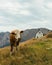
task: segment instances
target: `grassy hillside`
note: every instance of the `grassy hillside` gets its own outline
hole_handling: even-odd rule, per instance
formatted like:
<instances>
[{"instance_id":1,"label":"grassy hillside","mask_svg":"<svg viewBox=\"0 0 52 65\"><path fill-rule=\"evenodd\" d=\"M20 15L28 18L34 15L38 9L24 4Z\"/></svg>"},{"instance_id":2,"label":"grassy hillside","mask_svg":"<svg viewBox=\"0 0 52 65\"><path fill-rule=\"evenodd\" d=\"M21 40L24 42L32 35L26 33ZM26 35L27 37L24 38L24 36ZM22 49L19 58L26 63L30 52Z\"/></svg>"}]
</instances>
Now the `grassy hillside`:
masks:
<instances>
[{"instance_id":1,"label":"grassy hillside","mask_svg":"<svg viewBox=\"0 0 52 65\"><path fill-rule=\"evenodd\" d=\"M0 49L0 65L52 65L52 39L50 38L44 38L40 39L32 39L28 41L24 42L18 46L18 50L16 53L16 50L12 56L11 57L10 52L10 47L7 47Z\"/></svg>"}]
</instances>

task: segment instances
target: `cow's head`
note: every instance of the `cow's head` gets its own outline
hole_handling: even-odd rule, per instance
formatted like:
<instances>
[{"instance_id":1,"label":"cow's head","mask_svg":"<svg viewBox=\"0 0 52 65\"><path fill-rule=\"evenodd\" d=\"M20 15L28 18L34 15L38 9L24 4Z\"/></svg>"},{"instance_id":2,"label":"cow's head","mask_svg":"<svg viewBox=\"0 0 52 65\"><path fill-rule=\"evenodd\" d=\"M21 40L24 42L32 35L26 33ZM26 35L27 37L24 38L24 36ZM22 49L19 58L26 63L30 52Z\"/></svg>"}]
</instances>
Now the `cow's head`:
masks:
<instances>
[{"instance_id":1,"label":"cow's head","mask_svg":"<svg viewBox=\"0 0 52 65\"><path fill-rule=\"evenodd\" d=\"M20 40L21 40L21 33L23 33L23 31L15 30L11 32L14 36L15 34L15 37L17 41Z\"/></svg>"}]
</instances>

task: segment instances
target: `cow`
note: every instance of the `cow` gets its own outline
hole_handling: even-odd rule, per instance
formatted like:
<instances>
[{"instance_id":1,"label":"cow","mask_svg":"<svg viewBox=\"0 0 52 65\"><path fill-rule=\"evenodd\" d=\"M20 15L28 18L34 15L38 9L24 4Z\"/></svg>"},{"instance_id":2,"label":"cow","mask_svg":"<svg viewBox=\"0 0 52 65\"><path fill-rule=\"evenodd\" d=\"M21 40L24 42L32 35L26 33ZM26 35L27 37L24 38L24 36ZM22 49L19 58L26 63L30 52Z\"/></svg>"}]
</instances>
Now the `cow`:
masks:
<instances>
[{"instance_id":1,"label":"cow","mask_svg":"<svg viewBox=\"0 0 52 65\"><path fill-rule=\"evenodd\" d=\"M13 49L15 45L16 49L17 51L17 46L18 46L21 39L21 33L23 33L23 31L15 30L13 30L10 34L10 39L11 51L10 49L11 53L12 55L13 53Z\"/></svg>"}]
</instances>

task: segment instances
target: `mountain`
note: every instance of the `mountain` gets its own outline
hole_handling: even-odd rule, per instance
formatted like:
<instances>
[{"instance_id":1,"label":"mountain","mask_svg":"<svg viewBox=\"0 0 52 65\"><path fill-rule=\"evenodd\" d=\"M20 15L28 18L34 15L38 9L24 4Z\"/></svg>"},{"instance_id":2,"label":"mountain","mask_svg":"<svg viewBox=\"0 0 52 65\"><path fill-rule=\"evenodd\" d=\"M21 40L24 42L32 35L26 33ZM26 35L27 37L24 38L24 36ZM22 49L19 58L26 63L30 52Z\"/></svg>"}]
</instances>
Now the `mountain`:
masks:
<instances>
[{"instance_id":1,"label":"mountain","mask_svg":"<svg viewBox=\"0 0 52 65\"><path fill-rule=\"evenodd\" d=\"M36 34L39 30L43 32L43 34L46 34L51 31L51 30L44 28L40 28L36 29L29 29L25 30L21 35L21 39L22 37L21 42L22 42L30 39L36 36ZM0 35L0 47L2 47L10 45L9 37L10 33L11 32L1 32Z\"/></svg>"},{"instance_id":2,"label":"mountain","mask_svg":"<svg viewBox=\"0 0 52 65\"><path fill-rule=\"evenodd\" d=\"M52 39L50 38L34 39L35 38L31 39L22 43L18 46L18 50L13 53L13 55L10 55L10 46L8 47L0 48L0 65L52 65Z\"/></svg>"},{"instance_id":3,"label":"mountain","mask_svg":"<svg viewBox=\"0 0 52 65\"><path fill-rule=\"evenodd\" d=\"M21 37L22 37L22 41L25 41L30 39L34 37L35 38L37 32L40 31L45 35L49 32L51 31L51 30L44 28L38 28L36 29L31 29L25 30Z\"/></svg>"},{"instance_id":4,"label":"mountain","mask_svg":"<svg viewBox=\"0 0 52 65\"><path fill-rule=\"evenodd\" d=\"M0 47L8 46L10 42L9 39L9 34L11 33L7 32L1 32L0 35Z\"/></svg>"}]
</instances>

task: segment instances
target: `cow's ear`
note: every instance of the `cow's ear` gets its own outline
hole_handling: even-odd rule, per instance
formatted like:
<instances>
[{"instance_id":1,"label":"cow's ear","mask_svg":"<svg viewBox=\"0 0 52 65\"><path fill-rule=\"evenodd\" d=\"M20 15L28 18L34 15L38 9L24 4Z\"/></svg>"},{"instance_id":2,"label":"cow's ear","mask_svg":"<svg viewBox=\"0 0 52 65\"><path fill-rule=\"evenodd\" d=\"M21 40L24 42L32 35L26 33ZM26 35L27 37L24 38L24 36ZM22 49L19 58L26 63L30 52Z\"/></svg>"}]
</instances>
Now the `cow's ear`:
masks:
<instances>
[{"instance_id":1,"label":"cow's ear","mask_svg":"<svg viewBox=\"0 0 52 65\"><path fill-rule=\"evenodd\" d=\"M20 31L20 33L23 33L25 31Z\"/></svg>"}]
</instances>

